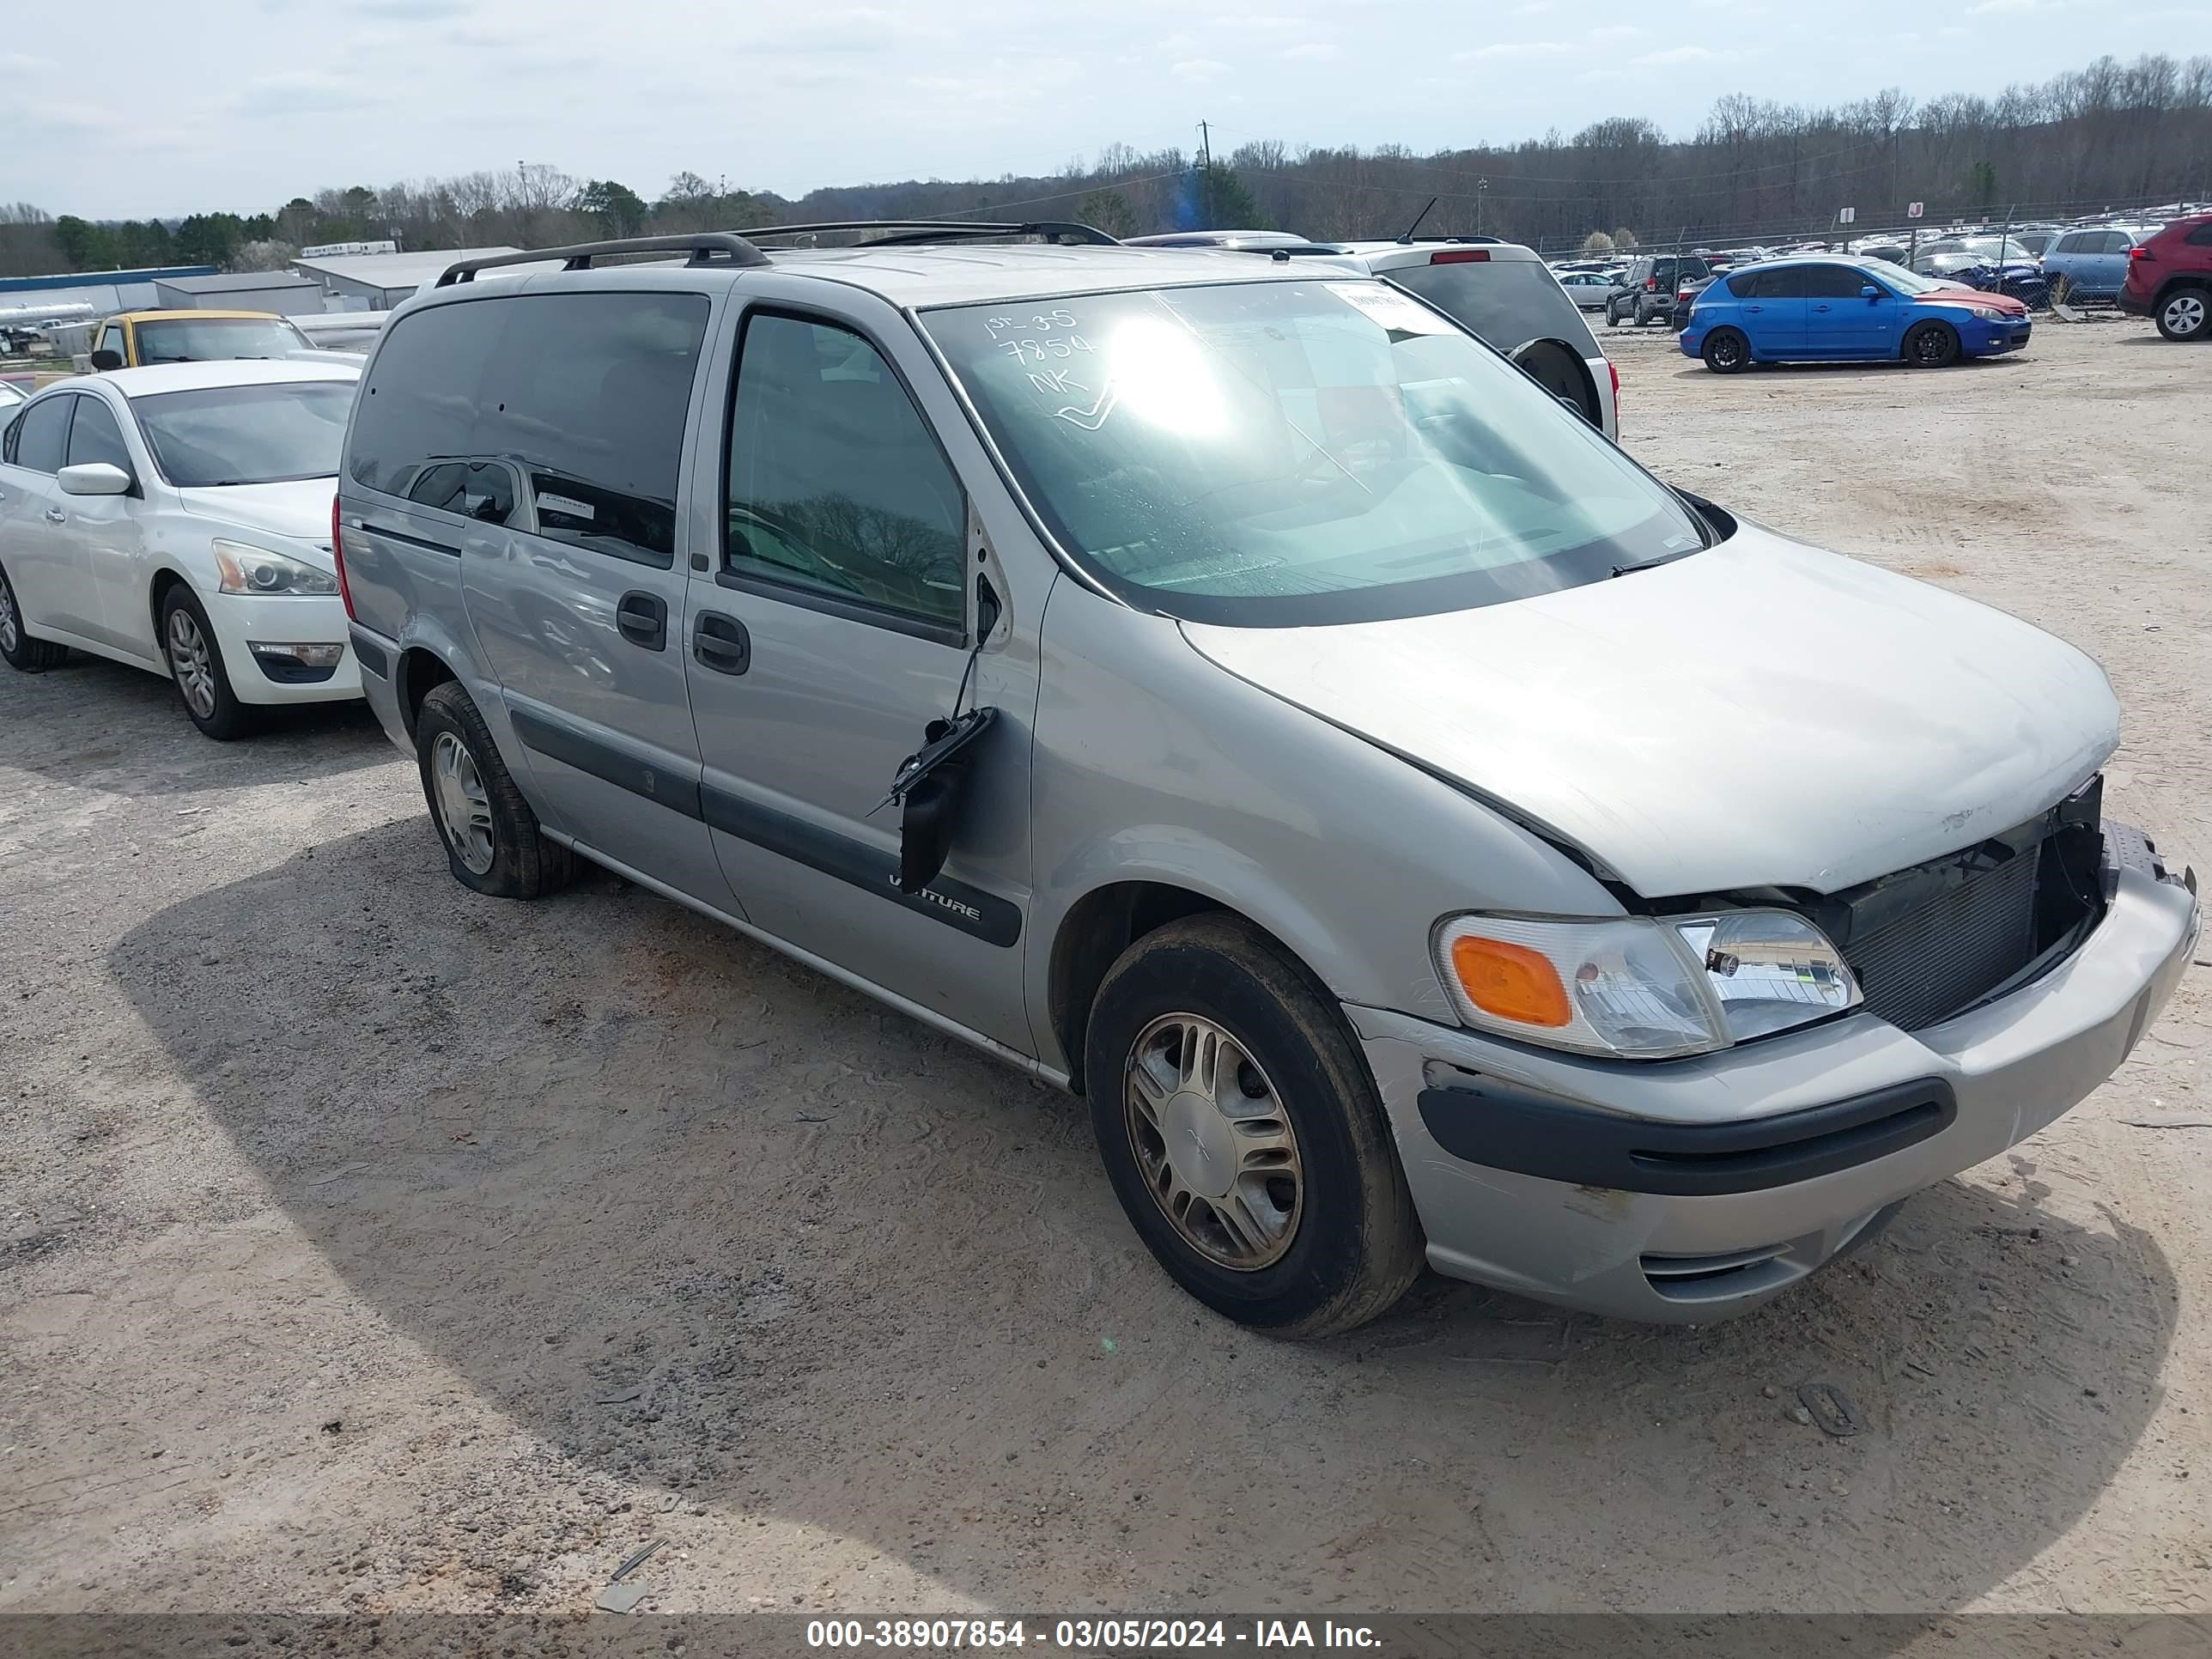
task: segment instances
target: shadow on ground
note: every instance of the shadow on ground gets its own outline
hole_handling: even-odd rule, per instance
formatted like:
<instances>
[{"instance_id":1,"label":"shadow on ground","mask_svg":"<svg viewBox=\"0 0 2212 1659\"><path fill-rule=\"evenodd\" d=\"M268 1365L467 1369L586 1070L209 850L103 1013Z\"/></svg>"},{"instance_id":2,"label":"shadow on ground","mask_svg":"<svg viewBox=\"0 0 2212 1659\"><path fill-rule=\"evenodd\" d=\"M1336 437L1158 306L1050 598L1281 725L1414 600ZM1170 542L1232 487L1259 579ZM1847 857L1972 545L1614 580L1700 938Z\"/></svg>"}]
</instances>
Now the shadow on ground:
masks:
<instances>
[{"instance_id":1,"label":"shadow on ground","mask_svg":"<svg viewBox=\"0 0 2212 1659\"><path fill-rule=\"evenodd\" d=\"M269 708L256 732L232 743L214 743L191 725L173 682L149 672L76 653L64 665L35 675L8 674L8 721L0 739L0 766L22 769L54 782L135 797L182 793L272 781L289 775L325 775L394 759L396 753L363 702Z\"/></svg>"},{"instance_id":2,"label":"shadow on ground","mask_svg":"<svg viewBox=\"0 0 2212 1659\"><path fill-rule=\"evenodd\" d=\"M1383 1322L1331 1345L1286 1346L1230 1328L1180 1297L1137 1247L1100 1174L1081 1105L611 877L532 908L475 897L453 885L426 825L405 820L154 915L112 951L111 971L188 1082L349 1290L453 1379L588 1469L668 1486L721 1513L775 1514L862 1540L952 1589L1030 1607L1097 1597L1147 1607L1618 1607L1655 1583L1671 1608L1953 1608L2021 1571L2081 1519L2142 1432L2171 1336L2176 1288L2156 1243L2118 1219L2078 1227L2047 1206L2032 1145L1978 1179L1923 1194L1878 1243L1754 1316L1708 1330L1609 1324L1432 1279ZM1840 1389L1865 1422L1849 1439L1790 1418L1798 1388ZM433 1480L436 1468L397 1438L393 1478ZM200 939L228 939L220 977L197 965Z\"/></svg>"}]
</instances>

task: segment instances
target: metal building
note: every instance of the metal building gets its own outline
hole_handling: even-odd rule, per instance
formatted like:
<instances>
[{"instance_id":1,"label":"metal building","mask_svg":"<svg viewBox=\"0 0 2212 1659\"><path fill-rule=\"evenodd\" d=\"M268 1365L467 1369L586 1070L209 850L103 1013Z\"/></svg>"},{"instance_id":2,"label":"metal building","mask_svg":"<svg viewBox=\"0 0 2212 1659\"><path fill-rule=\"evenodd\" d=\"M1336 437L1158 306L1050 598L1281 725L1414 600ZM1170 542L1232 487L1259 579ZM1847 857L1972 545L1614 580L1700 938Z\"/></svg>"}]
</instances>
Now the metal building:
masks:
<instances>
[{"instance_id":1,"label":"metal building","mask_svg":"<svg viewBox=\"0 0 2212 1659\"><path fill-rule=\"evenodd\" d=\"M292 268L319 285L334 309L389 310L401 303L420 287L433 284L447 267L457 261L518 252L504 246L442 251L295 258Z\"/></svg>"},{"instance_id":2,"label":"metal building","mask_svg":"<svg viewBox=\"0 0 2212 1659\"><path fill-rule=\"evenodd\" d=\"M161 278L154 282L156 309L228 309L293 313L319 313L328 308L321 285L292 270L276 270Z\"/></svg>"}]
</instances>

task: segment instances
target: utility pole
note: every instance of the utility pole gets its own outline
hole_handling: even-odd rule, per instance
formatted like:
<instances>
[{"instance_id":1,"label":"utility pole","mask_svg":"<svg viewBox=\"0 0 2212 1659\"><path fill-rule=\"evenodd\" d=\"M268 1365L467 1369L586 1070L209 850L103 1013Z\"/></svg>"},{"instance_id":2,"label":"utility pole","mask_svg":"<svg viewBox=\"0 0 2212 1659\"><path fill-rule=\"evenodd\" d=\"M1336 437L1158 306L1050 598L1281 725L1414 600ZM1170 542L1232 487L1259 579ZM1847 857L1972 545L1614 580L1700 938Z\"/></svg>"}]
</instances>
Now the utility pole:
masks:
<instances>
[{"instance_id":1,"label":"utility pole","mask_svg":"<svg viewBox=\"0 0 2212 1659\"><path fill-rule=\"evenodd\" d=\"M1204 225L1212 226L1214 222L1214 188L1212 175L1209 124L1202 118L1198 126L1201 137L1200 174L1198 185L1196 210L1199 218Z\"/></svg>"},{"instance_id":2,"label":"utility pole","mask_svg":"<svg viewBox=\"0 0 2212 1659\"><path fill-rule=\"evenodd\" d=\"M1485 211L1489 183L1486 177L1480 177L1477 182L1476 215L1475 231L1478 236L1485 231Z\"/></svg>"}]
</instances>

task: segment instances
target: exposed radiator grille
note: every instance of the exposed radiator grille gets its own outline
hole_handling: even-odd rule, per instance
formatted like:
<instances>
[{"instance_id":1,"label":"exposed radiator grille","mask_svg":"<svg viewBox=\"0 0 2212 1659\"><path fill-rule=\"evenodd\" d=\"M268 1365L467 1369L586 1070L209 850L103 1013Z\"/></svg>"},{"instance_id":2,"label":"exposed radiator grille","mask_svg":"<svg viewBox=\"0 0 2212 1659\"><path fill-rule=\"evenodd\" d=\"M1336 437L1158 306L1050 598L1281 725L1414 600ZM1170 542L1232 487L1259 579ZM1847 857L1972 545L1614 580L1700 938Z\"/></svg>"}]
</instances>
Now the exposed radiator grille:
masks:
<instances>
[{"instance_id":1,"label":"exposed radiator grille","mask_svg":"<svg viewBox=\"0 0 2212 1659\"><path fill-rule=\"evenodd\" d=\"M2038 855L2032 847L1850 940L1843 952L1861 982L1866 1010L1907 1031L1933 1024L1973 1002L2028 964L2035 952Z\"/></svg>"}]
</instances>

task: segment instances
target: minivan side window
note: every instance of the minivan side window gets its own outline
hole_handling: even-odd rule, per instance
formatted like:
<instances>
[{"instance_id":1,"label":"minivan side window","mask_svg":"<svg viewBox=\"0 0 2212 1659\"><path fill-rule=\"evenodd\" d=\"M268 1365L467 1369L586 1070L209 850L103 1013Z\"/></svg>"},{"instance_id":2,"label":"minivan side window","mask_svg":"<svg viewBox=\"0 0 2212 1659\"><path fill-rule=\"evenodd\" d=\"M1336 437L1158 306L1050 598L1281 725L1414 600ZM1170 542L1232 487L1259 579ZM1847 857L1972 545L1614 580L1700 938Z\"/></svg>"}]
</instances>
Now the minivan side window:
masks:
<instances>
[{"instance_id":1,"label":"minivan side window","mask_svg":"<svg viewBox=\"0 0 2212 1659\"><path fill-rule=\"evenodd\" d=\"M11 434L16 447L9 459L15 465L27 470L47 474L58 473L64 463L64 449L71 406L79 400L75 395L51 397L27 405Z\"/></svg>"},{"instance_id":2,"label":"minivan side window","mask_svg":"<svg viewBox=\"0 0 2212 1659\"><path fill-rule=\"evenodd\" d=\"M349 446L356 483L478 522L509 524L577 547L666 569L674 561L678 483L689 405L710 307L703 294L609 291L513 295L433 307L392 325L363 386Z\"/></svg>"},{"instance_id":3,"label":"minivan side window","mask_svg":"<svg viewBox=\"0 0 2212 1659\"><path fill-rule=\"evenodd\" d=\"M748 319L741 343L728 457L726 531L722 570L731 578L762 581L958 630L963 626L963 558L966 519L964 493L926 422L893 369L866 339L841 325L757 312Z\"/></svg>"},{"instance_id":4,"label":"minivan side window","mask_svg":"<svg viewBox=\"0 0 2212 1659\"><path fill-rule=\"evenodd\" d=\"M664 292L574 292L519 297L492 302L505 316L499 343L485 375L471 455L513 462L525 478L538 535L665 569L674 562L678 486L690 398L710 309L705 295Z\"/></svg>"}]
</instances>

